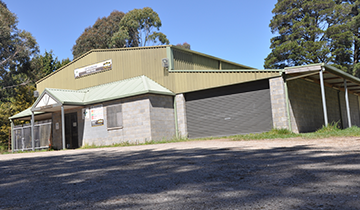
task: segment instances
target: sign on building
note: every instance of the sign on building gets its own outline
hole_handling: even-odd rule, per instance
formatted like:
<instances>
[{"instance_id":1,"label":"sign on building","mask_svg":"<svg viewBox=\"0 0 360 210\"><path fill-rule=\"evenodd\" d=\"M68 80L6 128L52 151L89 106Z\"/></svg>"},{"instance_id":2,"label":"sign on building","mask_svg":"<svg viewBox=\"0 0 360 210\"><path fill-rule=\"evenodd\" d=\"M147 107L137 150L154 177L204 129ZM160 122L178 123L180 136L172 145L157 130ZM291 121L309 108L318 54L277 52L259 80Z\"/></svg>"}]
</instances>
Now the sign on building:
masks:
<instances>
[{"instance_id":1,"label":"sign on building","mask_svg":"<svg viewBox=\"0 0 360 210\"><path fill-rule=\"evenodd\" d=\"M112 69L112 60L110 59L108 60L94 64L80 68L74 70L74 74L75 78L77 78L91 74L103 71Z\"/></svg>"},{"instance_id":2,"label":"sign on building","mask_svg":"<svg viewBox=\"0 0 360 210\"><path fill-rule=\"evenodd\" d=\"M90 109L91 121L91 125L92 127L96 126L100 126L104 125L103 107L102 105L97 105L95 106L91 106Z\"/></svg>"}]
</instances>

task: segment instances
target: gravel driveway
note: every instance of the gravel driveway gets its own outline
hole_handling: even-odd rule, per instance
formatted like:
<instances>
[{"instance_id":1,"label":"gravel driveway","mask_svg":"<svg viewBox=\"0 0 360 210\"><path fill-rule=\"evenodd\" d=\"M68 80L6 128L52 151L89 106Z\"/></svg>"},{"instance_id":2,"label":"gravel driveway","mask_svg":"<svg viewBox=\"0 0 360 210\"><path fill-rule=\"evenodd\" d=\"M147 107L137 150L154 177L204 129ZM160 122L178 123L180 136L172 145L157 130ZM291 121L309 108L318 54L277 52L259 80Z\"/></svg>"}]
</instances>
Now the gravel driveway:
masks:
<instances>
[{"instance_id":1,"label":"gravel driveway","mask_svg":"<svg viewBox=\"0 0 360 210\"><path fill-rule=\"evenodd\" d=\"M126 147L76 150L0 155L0 209L171 209L334 209L360 209L360 138L339 138L307 140L297 138L282 140L240 141L218 140L198 141Z\"/></svg>"}]
</instances>

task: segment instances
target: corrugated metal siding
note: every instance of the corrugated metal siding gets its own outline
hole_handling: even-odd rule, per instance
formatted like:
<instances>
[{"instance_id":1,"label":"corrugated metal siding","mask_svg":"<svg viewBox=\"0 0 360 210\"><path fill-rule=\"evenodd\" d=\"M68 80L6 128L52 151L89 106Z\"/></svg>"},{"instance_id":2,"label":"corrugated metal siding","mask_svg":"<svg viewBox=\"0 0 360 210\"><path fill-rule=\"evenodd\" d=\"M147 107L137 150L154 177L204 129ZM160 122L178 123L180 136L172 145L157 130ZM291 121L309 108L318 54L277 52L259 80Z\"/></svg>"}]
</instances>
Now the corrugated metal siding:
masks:
<instances>
[{"instance_id":1,"label":"corrugated metal siding","mask_svg":"<svg viewBox=\"0 0 360 210\"><path fill-rule=\"evenodd\" d=\"M241 67L236 65L234 65L230 63L222 62L221 65L222 70L231 69L241 69Z\"/></svg>"},{"instance_id":2,"label":"corrugated metal siding","mask_svg":"<svg viewBox=\"0 0 360 210\"><path fill-rule=\"evenodd\" d=\"M225 136L239 134L259 132L267 131L272 129L272 119L270 93L268 79L254 82L201 91L193 92L185 94L186 104L186 113L189 137L194 138L214 136Z\"/></svg>"},{"instance_id":3,"label":"corrugated metal siding","mask_svg":"<svg viewBox=\"0 0 360 210\"><path fill-rule=\"evenodd\" d=\"M194 69L199 70L218 70L219 68L218 60L215 60L204 56L193 54Z\"/></svg>"},{"instance_id":4,"label":"corrugated metal siding","mask_svg":"<svg viewBox=\"0 0 360 210\"><path fill-rule=\"evenodd\" d=\"M211 88L241 83L268 78L280 76L278 72L179 72L173 73L169 73L165 78L163 85L167 88L176 93L180 93L194 91Z\"/></svg>"},{"instance_id":5,"label":"corrugated metal siding","mask_svg":"<svg viewBox=\"0 0 360 210\"><path fill-rule=\"evenodd\" d=\"M193 57L191 53L174 49L173 51L174 63L174 69L187 70L194 70L194 66Z\"/></svg>"},{"instance_id":6,"label":"corrugated metal siding","mask_svg":"<svg viewBox=\"0 0 360 210\"><path fill-rule=\"evenodd\" d=\"M194 52L194 53L173 48L172 53L173 51L174 65L174 70L217 70L224 69L222 70L235 69L252 69L249 67L246 68L240 65L237 65L233 63L219 59L214 58L205 56L201 54L196 54L196 52Z\"/></svg>"},{"instance_id":7,"label":"corrugated metal siding","mask_svg":"<svg viewBox=\"0 0 360 210\"><path fill-rule=\"evenodd\" d=\"M271 77L280 76L277 71L267 72L269 71L243 72L195 72L172 72L162 67L161 60L167 57L166 46L155 46L157 47L139 48L132 48L109 50L95 50L72 62L66 67L37 83L37 88L40 93L46 88L72 89L76 90L130 78L138 76L145 75L175 93L181 93L222 86L240 83L267 78ZM207 57L203 55L174 49L174 65L175 69L193 70L195 68L211 70L219 66L219 60ZM103 61L108 59L112 59L113 67L111 70L74 79L74 69L86 66ZM221 65L226 67L227 63L221 60ZM240 66L234 65L234 68Z\"/></svg>"},{"instance_id":8,"label":"corrugated metal siding","mask_svg":"<svg viewBox=\"0 0 360 210\"><path fill-rule=\"evenodd\" d=\"M161 64L161 59L166 57L166 46L162 47L157 47L145 49L129 49L114 51L116 50L99 50L90 53L49 77L37 83L37 88L40 93L47 87L51 88L70 89L81 89L97 85L116 81L130 78L138 76L145 75L154 80L159 79L160 75L163 77L163 68ZM111 70L90 75L76 79L74 77L74 69L79 68L103 61L108 59L112 59L113 66Z\"/></svg>"}]
</instances>

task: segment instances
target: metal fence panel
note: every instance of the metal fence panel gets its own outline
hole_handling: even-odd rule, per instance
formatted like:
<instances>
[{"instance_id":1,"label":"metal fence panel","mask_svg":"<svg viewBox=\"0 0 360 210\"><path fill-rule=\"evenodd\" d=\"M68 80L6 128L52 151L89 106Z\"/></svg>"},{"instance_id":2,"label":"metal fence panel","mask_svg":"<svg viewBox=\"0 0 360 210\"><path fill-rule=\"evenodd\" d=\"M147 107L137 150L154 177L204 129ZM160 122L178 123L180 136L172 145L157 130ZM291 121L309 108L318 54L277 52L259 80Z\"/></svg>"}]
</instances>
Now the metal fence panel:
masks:
<instances>
[{"instance_id":1,"label":"metal fence panel","mask_svg":"<svg viewBox=\"0 0 360 210\"><path fill-rule=\"evenodd\" d=\"M22 136L24 143L24 149L30 149L32 148L31 133L31 127L25 127L27 128L23 128L23 138Z\"/></svg>"},{"instance_id":2,"label":"metal fence panel","mask_svg":"<svg viewBox=\"0 0 360 210\"><path fill-rule=\"evenodd\" d=\"M23 148L22 139L22 129L14 129L14 136L15 134L14 141L14 148L17 149L21 149Z\"/></svg>"},{"instance_id":3,"label":"metal fence panel","mask_svg":"<svg viewBox=\"0 0 360 210\"><path fill-rule=\"evenodd\" d=\"M49 145L50 141L51 127L51 123L47 124L42 124L44 125L40 126L39 133L39 147L44 147Z\"/></svg>"},{"instance_id":4,"label":"metal fence panel","mask_svg":"<svg viewBox=\"0 0 360 210\"><path fill-rule=\"evenodd\" d=\"M32 148L31 127L28 123L24 125L19 125L14 128L14 149L15 151L22 150L31 150ZM48 121L44 121L46 122L37 122L34 126L34 137L35 149L48 148L49 146L51 134L51 125L52 123Z\"/></svg>"}]
</instances>

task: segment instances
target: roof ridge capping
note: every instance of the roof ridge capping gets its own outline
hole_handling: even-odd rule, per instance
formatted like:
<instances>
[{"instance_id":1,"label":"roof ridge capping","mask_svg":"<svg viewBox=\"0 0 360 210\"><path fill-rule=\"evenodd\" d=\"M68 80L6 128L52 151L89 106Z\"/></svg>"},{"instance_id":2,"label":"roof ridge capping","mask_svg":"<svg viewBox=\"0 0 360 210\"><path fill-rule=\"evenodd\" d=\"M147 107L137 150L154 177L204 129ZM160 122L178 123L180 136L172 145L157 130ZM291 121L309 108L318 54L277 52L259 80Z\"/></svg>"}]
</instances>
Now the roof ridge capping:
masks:
<instances>
[{"instance_id":1,"label":"roof ridge capping","mask_svg":"<svg viewBox=\"0 0 360 210\"><path fill-rule=\"evenodd\" d=\"M70 92L75 92L84 93L88 92L87 90L83 89L78 90L68 89L53 88L45 88L45 90L53 91L57 91Z\"/></svg>"},{"instance_id":2,"label":"roof ridge capping","mask_svg":"<svg viewBox=\"0 0 360 210\"><path fill-rule=\"evenodd\" d=\"M145 75L142 75L141 77L145 90L150 91L149 86L147 83L146 77L147 78Z\"/></svg>"}]
</instances>

